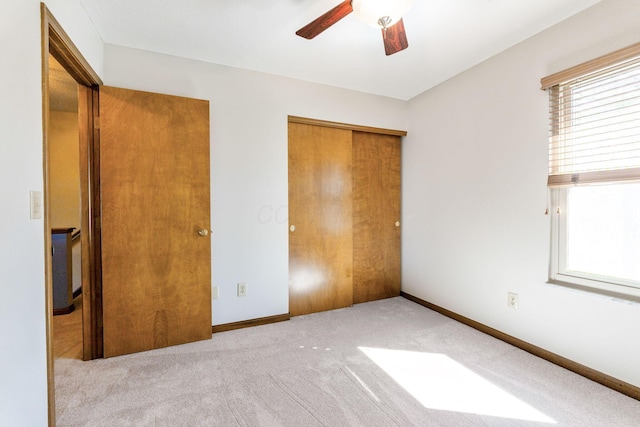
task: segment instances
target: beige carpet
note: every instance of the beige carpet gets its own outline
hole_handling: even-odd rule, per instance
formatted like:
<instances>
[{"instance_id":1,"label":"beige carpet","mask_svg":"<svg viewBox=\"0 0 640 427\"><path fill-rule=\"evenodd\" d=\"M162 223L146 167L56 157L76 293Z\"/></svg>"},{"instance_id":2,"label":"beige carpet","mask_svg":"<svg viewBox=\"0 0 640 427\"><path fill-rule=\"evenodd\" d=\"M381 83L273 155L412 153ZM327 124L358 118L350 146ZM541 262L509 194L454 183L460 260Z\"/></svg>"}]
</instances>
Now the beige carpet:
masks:
<instances>
[{"instance_id":1,"label":"beige carpet","mask_svg":"<svg viewBox=\"0 0 640 427\"><path fill-rule=\"evenodd\" d=\"M640 402L625 396L526 353L402 298L394 298L333 311L297 317L285 322L215 334L212 340L115 358L85 362L69 359L57 359L55 366L57 420L59 426L539 426L640 426Z\"/></svg>"}]
</instances>

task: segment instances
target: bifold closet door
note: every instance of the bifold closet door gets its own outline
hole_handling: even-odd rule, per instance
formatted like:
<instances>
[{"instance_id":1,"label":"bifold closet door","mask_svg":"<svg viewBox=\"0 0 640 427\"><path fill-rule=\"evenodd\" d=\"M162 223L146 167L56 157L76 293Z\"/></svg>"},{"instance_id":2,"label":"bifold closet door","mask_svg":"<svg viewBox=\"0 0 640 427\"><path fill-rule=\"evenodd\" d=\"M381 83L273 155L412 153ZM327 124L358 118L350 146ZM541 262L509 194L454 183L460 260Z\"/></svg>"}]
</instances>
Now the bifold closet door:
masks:
<instances>
[{"instance_id":1,"label":"bifold closet door","mask_svg":"<svg viewBox=\"0 0 640 427\"><path fill-rule=\"evenodd\" d=\"M294 123L289 123L289 234L289 302L290 312L292 316L351 306L353 302L353 281L352 172L352 132L348 130Z\"/></svg>"},{"instance_id":2,"label":"bifold closet door","mask_svg":"<svg viewBox=\"0 0 640 427\"><path fill-rule=\"evenodd\" d=\"M398 296L400 292L400 187L401 138L396 136L353 131L353 275L354 291L353 302L357 303Z\"/></svg>"}]
</instances>

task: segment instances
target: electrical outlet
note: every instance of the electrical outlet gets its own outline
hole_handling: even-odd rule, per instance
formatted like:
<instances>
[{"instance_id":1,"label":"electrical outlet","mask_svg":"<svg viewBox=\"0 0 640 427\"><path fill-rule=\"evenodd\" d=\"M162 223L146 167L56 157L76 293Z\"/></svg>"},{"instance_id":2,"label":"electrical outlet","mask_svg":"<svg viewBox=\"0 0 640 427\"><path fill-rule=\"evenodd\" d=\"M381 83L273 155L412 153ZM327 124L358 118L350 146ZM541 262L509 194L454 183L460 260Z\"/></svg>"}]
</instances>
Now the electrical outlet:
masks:
<instances>
[{"instance_id":1,"label":"electrical outlet","mask_svg":"<svg viewBox=\"0 0 640 427\"><path fill-rule=\"evenodd\" d=\"M508 307L518 310L518 294L512 293L514 292L508 292L508 301L507 303Z\"/></svg>"},{"instance_id":2,"label":"electrical outlet","mask_svg":"<svg viewBox=\"0 0 640 427\"><path fill-rule=\"evenodd\" d=\"M237 293L238 297L243 297L247 295L247 287L246 283L238 283L237 286Z\"/></svg>"},{"instance_id":3,"label":"electrical outlet","mask_svg":"<svg viewBox=\"0 0 640 427\"><path fill-rule=\"evenodd\" d=\"M212 289L211 296L212 300L218 299L219 297L219 293L218 286L213 286Z\"/></svg>"}]
</instances>

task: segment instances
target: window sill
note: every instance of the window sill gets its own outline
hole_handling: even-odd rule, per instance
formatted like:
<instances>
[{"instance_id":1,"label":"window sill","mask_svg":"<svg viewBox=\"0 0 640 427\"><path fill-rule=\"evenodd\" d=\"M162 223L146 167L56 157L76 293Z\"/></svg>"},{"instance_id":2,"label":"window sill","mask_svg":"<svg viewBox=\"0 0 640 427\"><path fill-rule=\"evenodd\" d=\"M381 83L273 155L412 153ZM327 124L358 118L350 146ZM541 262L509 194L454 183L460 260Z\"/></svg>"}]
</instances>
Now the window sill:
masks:
<instances>
[{"instance_id":1,"label":"window sill","mask_svg":"<svg viewBox=\"0 0 640 427\"><path fill-rule=\"evenodd\" d=\"M575 290L603 296L616 300L625 302L640 303L640 289L634 287L621 285L600 281L581 278L577 277L557 274L557 278L552 278L547 281L548 284L569 288Z\"/></svg>"}]
</instances>

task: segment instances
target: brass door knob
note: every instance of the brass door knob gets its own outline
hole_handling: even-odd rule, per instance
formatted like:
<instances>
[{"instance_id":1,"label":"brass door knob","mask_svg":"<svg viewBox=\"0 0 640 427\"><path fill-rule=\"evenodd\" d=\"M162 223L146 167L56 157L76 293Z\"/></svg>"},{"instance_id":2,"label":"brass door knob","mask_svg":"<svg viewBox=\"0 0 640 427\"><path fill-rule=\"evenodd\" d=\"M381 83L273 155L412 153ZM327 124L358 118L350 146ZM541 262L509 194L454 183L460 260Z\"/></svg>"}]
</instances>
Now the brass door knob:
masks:
<instances>
[{"instance_id":1,"label":"brass door knob","mask_svg":"<svg viewBox=\"0 0 640 427\"><path fill-rule=\"evenodd\" d=\"M209 235L209 231L206 229L202 229L198 231L198 234L202 237L207 237Z\"/></svg>"}]
</instances>

